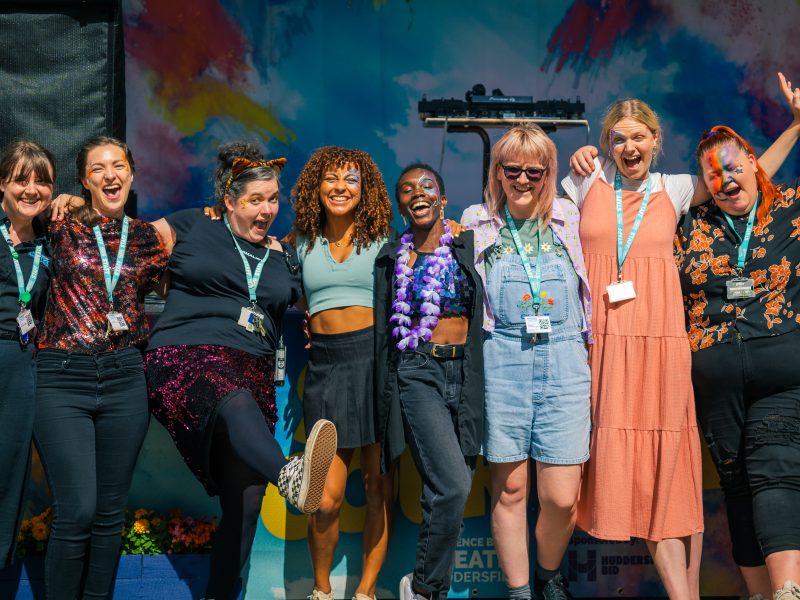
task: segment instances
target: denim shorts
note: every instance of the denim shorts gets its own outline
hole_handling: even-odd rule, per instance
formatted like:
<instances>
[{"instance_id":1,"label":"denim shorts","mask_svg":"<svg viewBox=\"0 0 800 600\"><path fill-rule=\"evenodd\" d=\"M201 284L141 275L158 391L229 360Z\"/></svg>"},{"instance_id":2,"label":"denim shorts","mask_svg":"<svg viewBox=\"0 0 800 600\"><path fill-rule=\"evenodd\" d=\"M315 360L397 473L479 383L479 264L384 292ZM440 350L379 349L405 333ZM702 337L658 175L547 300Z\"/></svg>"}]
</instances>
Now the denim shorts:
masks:
<instances>
[{"instance_id":1,"label":"denim shorts","mask_svg":"<svg viewBox=\"0 0 800 600\"><path fill-rule=\"evenodd\" d=\"M486 417L483 452L489 462L512 462L529 459L548 464L580 464L588 461L591 424L590 392L591 388L587 351L581 335L583 316L578 290L578 282L565 251L557 249L539 256L542 263L542 289L553 302L545 304L544 313L551 317L552 333L535 337L526 333L524 317L534 313L529 301L531 288L519 257L514 254L503 255L493 266L487 281L487 292L495 319L495 330L485 335L484 343L485 395Z\"/></svg>"}]
</instances>

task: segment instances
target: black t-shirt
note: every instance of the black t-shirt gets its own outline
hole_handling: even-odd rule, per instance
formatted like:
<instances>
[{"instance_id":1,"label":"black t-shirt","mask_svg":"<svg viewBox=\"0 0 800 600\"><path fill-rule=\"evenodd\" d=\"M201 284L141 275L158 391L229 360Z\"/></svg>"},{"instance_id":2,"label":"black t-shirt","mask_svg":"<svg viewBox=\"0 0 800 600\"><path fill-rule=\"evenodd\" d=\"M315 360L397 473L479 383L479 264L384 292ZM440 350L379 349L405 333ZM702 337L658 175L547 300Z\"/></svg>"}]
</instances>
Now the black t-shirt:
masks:
<instances>
[{"instance_id":1,"label":"black t-shirt","mask_svg":"<svg viewBox=\"0 0 800 600\"><path fill-rule=\"evenodd\" d=\"M36 239L15 246L26 285L28 283L32 269L36 246L42 244L43 248L39 271L36 282L30 292L32 297L31 301L28 306L37 324L43 315L46 301L50 277L50 257L46 237L46 230L35 218L33 223ZM18 331L16 318L20 310L18 299L19 295L16 272L8 243L4 239L0 239L0 296L0 330L5 334L12 334ZM10 230L10 223L4 211L0 207L0 221Z\"/></svg>"},{"instance_id":2,"label":"black t-shirt","mask_svg":"<svg viewBox=\"0 0 800 600\"><path fill-rule=\"evenodd\" d=\"M244 266L230 233L222 220L213 221L203 215L202 209L185 209L165 218L176 233L176 242L169 262L170 288L163 313L157 319L147 349L175 345L219 345L239 349L258 356L274 354L283 317L288 306L294 304L302 294L301 274L296 255L290 247L283 245L283 251L272 250L264 266L257 288L257 305L266 316L264 320L266 337L238 325L241 309L250 305ZM253 272L268 249L243 239L237 238Z\"/></svg>"},{"instance_id":3,"label":"black t-shirt","mask_svg":"<svg viewBox=\"0 0 800 600\"><path fill-rule=\"evenodd\" d=\"M740 238L732 233L723 212L712 202L693 208L686 216L678 232L678 261L686 312L690 346L694 352L719 343L729 343L736 334L745 339L785 334L800 328L800 211L799 178L790 184L781 186L781 191L766 218L754 225L742 276L753 279L755 296L751 298L727 299L726 282L738 276L737 262ZM745 233L748 216L732 217L735 231L742 237Z\"/></svg>"}]
</instances>

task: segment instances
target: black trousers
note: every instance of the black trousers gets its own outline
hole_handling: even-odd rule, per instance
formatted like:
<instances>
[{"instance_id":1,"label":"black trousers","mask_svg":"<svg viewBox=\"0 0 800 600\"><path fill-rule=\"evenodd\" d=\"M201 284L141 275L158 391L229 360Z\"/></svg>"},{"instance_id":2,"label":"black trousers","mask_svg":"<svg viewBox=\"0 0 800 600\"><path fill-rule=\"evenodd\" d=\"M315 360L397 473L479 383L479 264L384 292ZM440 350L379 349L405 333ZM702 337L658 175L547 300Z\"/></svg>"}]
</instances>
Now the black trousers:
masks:
<instances>
[{"instance_id":1,"label":"black trousers","mask_svg":"<svg viewBox=\"0 0 800 600\"><path fill-rule=\"evenodd\" d=\"M74 354L52 349L41 350L37 358L36 414L34 424L34 436L53 497L54 517L45 564L45 592L48 600L103 599L112 597L120 551L122 529L133 470L149 424L147 394L141 353L136 348L127 348L119 351L90 355Z\"/></svg>"},{"instance_id":2,"label":"black trousers","mask_svg":"<svg viewBox=\"0 0 800 600\"><path fill-rule=\"evenodd\" d=\"M724 491L734 559L739 566L750 567L763 565L765 556L779 551L800 549L800 404L800 370L796 362L800 354L800 330L784 335L744 340L737 338L731 343L716 345L693 353L692 372L698 417Z\"/></svg>"}]
</instances>

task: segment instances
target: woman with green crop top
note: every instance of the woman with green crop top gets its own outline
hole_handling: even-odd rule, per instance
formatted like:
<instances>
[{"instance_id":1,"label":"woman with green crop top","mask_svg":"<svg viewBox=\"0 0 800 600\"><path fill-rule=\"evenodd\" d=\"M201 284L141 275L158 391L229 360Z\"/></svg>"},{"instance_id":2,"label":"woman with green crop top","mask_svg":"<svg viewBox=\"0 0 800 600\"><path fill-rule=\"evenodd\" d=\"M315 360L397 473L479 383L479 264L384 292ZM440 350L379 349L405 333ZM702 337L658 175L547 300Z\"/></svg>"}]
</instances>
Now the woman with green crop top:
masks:
<instances>
[{"instance_id":1,"label":"woman with green crop top","mask_svg":"<svg viewBox=\"0 0 800 600\"><path fill-rule=\"evenodd\" d=\"M339 533L339 512L344 499L348 469L356 448L361 448L361 467L366 498L366 517L363 534L363 564L361 580L354 595L355 600L374 599L377 577L387 552L392 494L390 477L380 474L380 452L376 431L375 395L373 377L375 363L373 297L375 256L388 239L391 203L380 172L371 157L362 151L331 146L318 149L304 167L292 192L296 213L293 233L303 271L303 283L309 310L310 351L303 398L305 428L308 432L319 419L329 419L337 425L339 438L338 450L330 470L319 511L309 518L308 538L314 574L314 587L309 597L313 600L333 600L330 573Z\"/></svg>"}]
</instances>

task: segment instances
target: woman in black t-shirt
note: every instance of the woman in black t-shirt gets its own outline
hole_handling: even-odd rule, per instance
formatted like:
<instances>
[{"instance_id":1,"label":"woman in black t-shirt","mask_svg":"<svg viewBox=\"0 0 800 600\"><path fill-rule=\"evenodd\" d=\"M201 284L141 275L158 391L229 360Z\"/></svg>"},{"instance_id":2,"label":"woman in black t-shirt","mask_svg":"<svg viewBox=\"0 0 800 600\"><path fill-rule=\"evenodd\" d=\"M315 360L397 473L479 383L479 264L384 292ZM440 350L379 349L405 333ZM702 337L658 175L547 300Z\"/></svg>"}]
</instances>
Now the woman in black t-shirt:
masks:
<instances>
[{"instance_id":1,"label":"woman in black t-shirt","mask_svg":"<svg viewBox=\"0 0 800 600\"><path fill-rule=\"evenodd\" d=\"M229 598L250 551L267 482L277 484L281 494L301 511L311 513L318 509L327 472L336 449L336 429L330 421L320 421L309 434L304 455L287 461L272 434L277 416L275 402L276 352L282 348L280 329L285 310L302 295L299 267L294 251L266 234L278 211L278 175L285 159L265 161L260 151L251 144L235 143L221 146L215 178L215 193L222 220L213 221L204 217L201 209L182 210L153 224L172 249L169 267L170 288L164 311L154 328L146 356L146 372L152 412L169 432L190 469L212 495L219 495L223 514L214 542L206 598Z\"/></svg>"},{"instance_id":2,"label":"woman in black t-shirt","mask_svg":"<svg viewBox=\"0 0 800 600\"><path fill-rule=\"evenodd\" d=\"M696 155L714 202L692 209L679 231L680 248L679 263L692 355L692 377L695 391L698 417L719 475L725 498L734 559L745 578L749 595L779 598L800 598L800 439L800 371L791 360L800 353L800 214L799 179L789 186L775 186L760 166L749 143L727 127L716 126L703 135ZM789 128L800 134L800 88L792 91L789 83L784 87L796 118Z\"/></svg>"},{"instance_id":3,"label":"woman in black t-shirt","mask_svg":"<svg viewBox=\"0 0 800 600\"><path fill-rule=\"evenodd\" d=\"M21 140L9 145L0 156L0 229L3 238L0 247L0 363L3 367L3 375L0 379L0 473L4 479L0 487L0 569L10 563L14 555L21 515L25 484L30 465L31 441L34 417L34 374L33 351L34 325L43 315L50 275L45 229L38 218L50 205L55 177L54 159L49 150L31 141Z\"/></svg>"}]
</instances>

